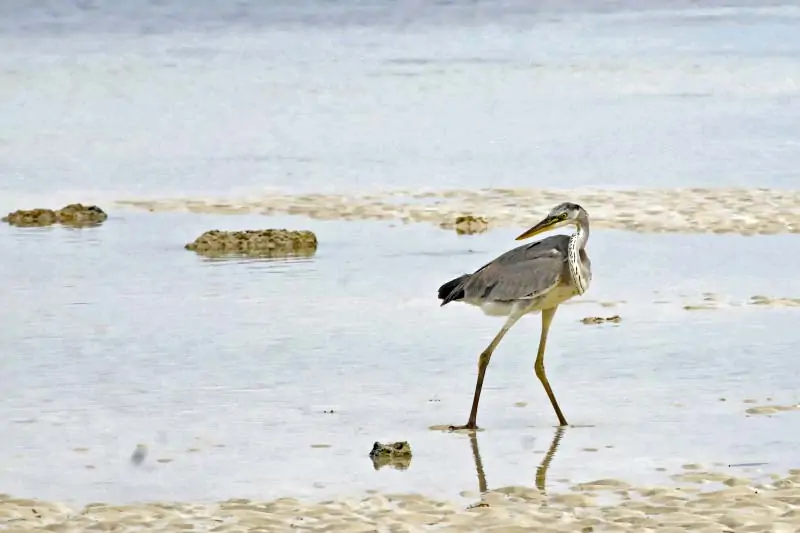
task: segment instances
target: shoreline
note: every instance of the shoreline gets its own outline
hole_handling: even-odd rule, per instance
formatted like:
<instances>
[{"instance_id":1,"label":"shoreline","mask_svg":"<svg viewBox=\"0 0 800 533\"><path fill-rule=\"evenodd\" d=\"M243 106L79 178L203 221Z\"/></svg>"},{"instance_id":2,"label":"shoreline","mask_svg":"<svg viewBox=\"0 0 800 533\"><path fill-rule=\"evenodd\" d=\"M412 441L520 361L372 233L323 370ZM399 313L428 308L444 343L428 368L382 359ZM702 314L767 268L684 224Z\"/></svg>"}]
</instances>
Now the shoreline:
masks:
<instances>
[{"instance_id":1,"label":"shoreline","mask_svg":"<svg viewBox=\"0 0 800 533\"><path fill-rule=\"evenodd\" d=\"M190 197L135 199L119 199L111 202L114 206L154 212L188 212L206 214L227 214L300 215L319 220L380 220L404 223L430 223L449 230L454 229L456 216L468 215L487 218L489 229L527 225L558 203L567 200L579 203L589 211L593 228L625 230L646 233L704 233L754 235L795 234L800 232L800 190L720 188L696 188L692 189L634 189L624 190L582 189L566 190L512 189L448 190L420 192L405 190L389 191L360 195L312 194L267 194L232 197Z\"/></svg>"},{"instance_id":2,"label":"shoreline","mask_svg":"<svg viewBox=\"0 0 800 533\"><path fill-rule=\"evenodd\" d=\"M173 531L199 530L220 532L261 531L419 531L423 530L468 531L547 531L562 533L578 531L609 532L636 530L725 532L732 531L796 531L800 526L800 468L788 468L781 475L764 470L765 463L726 464L717 462L710 467L697 463L687 463L670 468L656 468L661 481L636 483L618 476L583 480L549 479L548 474L566 428L558 428L536 468L531 485L488 486L476 433L461 431L470 441L476 484L452 497L427 495L417 490L400 492L370 489L318 498L285 496L262 500L238 497L209 501L154 500L119 503L92 502L80 505L0 494L0 523L15 531L45 530L69 533L92 529L128 532L146 530Z\"/></svg>"},{"instance_id":3,"label":"shoreline","mask_svg":"<svg viewBox=\"0 0 800 533\"><path fill-rule=\"evenodd\" d=\"M518 531L533 527L538 531L627 531L632 527L657 531L685 530L714 532L735 531L795 531L800 525L800 469L789 470L785 476L772 475L766 483L716 470L705 470L694 464L683 465L682 472L668 476L674 483L638 486L619 479L600 479L574 484L561 491L548 491L543 485L549 461L545 458L536 473L536 486L507 486L487 489L480 464L476 461L479 491L465 491L460 494L472 503L467 504L410 493L393 493L370 490L359 496L338 497L319 501L286 497L263 501L235 498L209 503L170 501L119 504L91 503L79 508L61 503L0 495L0 522L15 531L47 529L51 531L76 532L91 529L134 531L144 528L162 531L204 530L209 531L295 531L321 530L326 531L414 531L434 529L448 531Z\"/></svg>"}]
</instances>

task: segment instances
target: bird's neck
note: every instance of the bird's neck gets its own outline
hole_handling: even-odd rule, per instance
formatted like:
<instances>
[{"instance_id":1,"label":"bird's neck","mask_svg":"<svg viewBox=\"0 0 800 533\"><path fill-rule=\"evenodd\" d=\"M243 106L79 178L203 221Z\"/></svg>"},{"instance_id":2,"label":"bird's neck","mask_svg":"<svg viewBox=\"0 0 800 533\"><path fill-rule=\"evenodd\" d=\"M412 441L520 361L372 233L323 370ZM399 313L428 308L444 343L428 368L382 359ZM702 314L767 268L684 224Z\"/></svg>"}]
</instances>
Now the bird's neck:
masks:
<instances>
[{"instance_id":1,"label":"bird's neck","mask_svg":"<svg viewBox=\"0 0 800 533\"><path fill-rule=\"evenodd\" d=\"M589 230L588 223L583 223L579 221L577 225L577 230L570 238L568 249L568 262L570 274L574 285L577 289L579 295L581 295L588 289L589 279L584 274L582 262L580 256L580 251L585 248L589 235Z\"/></svg>"}]
</instances>

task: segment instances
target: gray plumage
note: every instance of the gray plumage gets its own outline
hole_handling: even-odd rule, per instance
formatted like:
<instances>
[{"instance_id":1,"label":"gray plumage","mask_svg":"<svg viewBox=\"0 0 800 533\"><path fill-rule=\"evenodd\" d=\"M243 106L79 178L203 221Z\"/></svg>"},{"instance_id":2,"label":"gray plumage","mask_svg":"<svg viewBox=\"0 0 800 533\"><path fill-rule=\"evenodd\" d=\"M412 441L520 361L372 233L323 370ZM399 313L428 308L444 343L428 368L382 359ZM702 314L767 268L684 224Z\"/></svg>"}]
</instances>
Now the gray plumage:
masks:
<instances>
[{"instance_id":1,"label":"gray plumage","mask_svg":"<svg viewBox=\"0 0 800 533\"><path fill-rule=\"evenodd\" d=\"M552 319L558 306L576 295L582 295L588 288L592 279L591 263L585 250L590 231L588 215L582 207L573 203L563 203L554 207L544 219L516 239L520 240L567 225L574 225L578 231L570 236L556 235L507 251L471 274L464 274L441 285L437 293L442 306L454 301L460 301L480 308L486 315L507 316L506 322L481 356L479 362L479 371L471 413L467 424L457 428L476 429L477 409L485 372L493 351L510 328L525 314L542 311L542 331L534 369L543 385L562 426L567 424L545 375L543 360L547 336Z\"/></svg>"},{"instance_id":2,"label":"gray plumage","mask_svg":"<svg viewBox=\"0 0 800 533\"><path fill-rule=\"evenodd\" d=\"M510 302L517 300L532 300L543 295L557 286L562 281L570 280L567 262L567 253L570 238L565 235L554 235L533 243L519 246L504 253L472 274L459 277L460 282L451 288L447 294L440 295L442 307L453 300L464 300L476 304L481 301Z\"/></svg>"}]
</instances>

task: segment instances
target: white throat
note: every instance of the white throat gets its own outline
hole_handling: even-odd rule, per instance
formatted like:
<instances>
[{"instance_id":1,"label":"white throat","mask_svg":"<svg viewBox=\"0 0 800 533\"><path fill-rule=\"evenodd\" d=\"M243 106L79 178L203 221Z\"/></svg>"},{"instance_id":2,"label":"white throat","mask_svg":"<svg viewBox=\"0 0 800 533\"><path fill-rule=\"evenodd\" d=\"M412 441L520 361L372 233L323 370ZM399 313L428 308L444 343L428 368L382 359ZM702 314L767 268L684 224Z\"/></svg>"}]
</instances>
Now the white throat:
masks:
<instances>
[{"instance_id":1,"label":"white throat","mask_svg":"<svg viewBox=\"0 0 800 533\"><path fill-rule=\"evenodd\" d=\"M581 224L577 224L577 230L570 238L568 246L568 266L573 283L576 288L579 295L583 295L589 287L590 279L584 273L583 265L580 256L580 252L585 246L588 239L588 229Z\"/></svg>"}]
</instances>

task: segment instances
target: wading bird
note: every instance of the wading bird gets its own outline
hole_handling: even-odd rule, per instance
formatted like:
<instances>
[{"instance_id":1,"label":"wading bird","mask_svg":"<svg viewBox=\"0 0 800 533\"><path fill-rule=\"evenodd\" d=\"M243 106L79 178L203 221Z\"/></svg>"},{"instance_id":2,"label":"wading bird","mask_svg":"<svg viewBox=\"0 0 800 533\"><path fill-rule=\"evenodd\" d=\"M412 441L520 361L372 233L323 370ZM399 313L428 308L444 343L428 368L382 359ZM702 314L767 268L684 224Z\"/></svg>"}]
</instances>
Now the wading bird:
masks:
<instances>
[{"instance_id":1,"label":"wading bird","mask_svg":"<svg viewBox=\"0 0 800 533\"><path fill-rule=\"evenodd\" d=\"M562 203L553 208L543 220L516 238L520 240L567 225L574 225L577 231L571 235L556 235L509 250L471 274L466 274L445 283L438 289L438 298L442 300L441 307L452 301L461 301L478 307L488 316L507 316L503 326L479 358L478 373L473 402L467 425L450 427L450 429L477 429L477 411L485 373L494 350L511 327L525 314L542 311L542 329L534 369L552 404L561 426L566 426L567 422L557 402L544 370L544 355L548 332L554 315L560 304L576 295L582 295L588 288L591 281L591 264L585 249L590 234L588 214L581 206L573 203Z\"/></svg>"}]
</instances>

